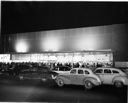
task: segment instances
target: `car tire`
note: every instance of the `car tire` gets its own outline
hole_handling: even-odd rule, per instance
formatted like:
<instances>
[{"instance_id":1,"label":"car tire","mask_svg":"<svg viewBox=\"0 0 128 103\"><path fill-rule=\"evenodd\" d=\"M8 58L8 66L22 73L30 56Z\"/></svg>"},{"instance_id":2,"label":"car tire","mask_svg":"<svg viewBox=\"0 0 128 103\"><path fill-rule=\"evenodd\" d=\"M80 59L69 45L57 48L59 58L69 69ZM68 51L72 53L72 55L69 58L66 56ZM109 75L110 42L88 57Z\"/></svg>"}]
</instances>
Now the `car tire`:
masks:
<instances>
[{"instance_id":1,"label":"car tire","mask_svg":"<svg viewBox=\"0 0 128 103\"><path fill-rule=\"evenodd\" d=\"M119 88L123 87L123 83L120 81L115 81L114 84L117 88Z\"/></svg>"},{"instance_id":2,"label":"car tire","mask_svg":"<svg viewBox=\"0 0 128 103\"><path fill-rule=\"evenodd\" d=\"M56 82L59 87L63 87L64 85L64 81L63 80L59 78L59 79L56 80Z\"/></svg>"},{"instance_id":3,"label":"car tire","mask_svg":"<svg viewBox=\"0 0 128 103\"><path fill-rule=\"evenodd\" d=\"M84 83L84 85L85 89L89 90L93 88L93 86L94 86L92 82L88 80L87 79Z\"/></svg>"}]
</instances>

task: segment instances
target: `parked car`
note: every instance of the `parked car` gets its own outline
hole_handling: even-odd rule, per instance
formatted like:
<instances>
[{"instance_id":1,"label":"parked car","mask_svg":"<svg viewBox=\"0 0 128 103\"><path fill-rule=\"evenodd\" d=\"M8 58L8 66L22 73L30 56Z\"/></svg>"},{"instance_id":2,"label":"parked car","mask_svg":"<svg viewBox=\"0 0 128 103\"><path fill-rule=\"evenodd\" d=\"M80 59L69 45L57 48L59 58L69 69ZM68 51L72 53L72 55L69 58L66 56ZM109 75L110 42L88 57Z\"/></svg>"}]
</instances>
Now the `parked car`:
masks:
<instances>
[{"instance_id":1,"label":"parked car","mask_svg":"<svg viewBox=\"0 0 128 103\"><path fill-rule=\"evenodd\" d=\"M36 69L38 68L34 69L36 68L28 69L24 70L19 73L19 78L20 80L29 79L37 79L42 81L46 81L54 79L52 77L52 75L56 75L56 73L49 71L51 70L47 67L41 67L43 68L40 68Z\"/></svg>"},{"instance_id":2,"label":"parked car","mask_svg":"<svg viewBox=\"0 0 128 103\"><path fill-rule=\"evenodd\" d=\"M2 69L0 72L0 79L9 79L10 78L9 73L9 71L7 70Z\"/></svg>"},{"instance_id":3,"label":"parked car","mask_svg":"<svg viewBox=\"0 0 128 103\"><path fill-rule=\"evenodd\" d=\"M68 85L68 84L75 85L85 85L83 86L87 89L89 89L93 88L93 87L101 84L100 78L96 75L89 69L85 68L75 68L71 69L68 73L59 74L56 78L55 80L58 86L61 87L65 84Z\"/></svg>"},{"instance_id":4,"label":"parked car","mask_svg":"<svg viewBox=\"0 0 128 103\"><path fill-rule=\"evenodd\" d=\"M119 69L115 68L110 68L100 67L102 68L98 68L93 72L99 76L102 82L102 84L116 85L114 86L118 87L122 87L124 85L128 85L128 77L126 73Z\"/></svg>"}]
</instances>

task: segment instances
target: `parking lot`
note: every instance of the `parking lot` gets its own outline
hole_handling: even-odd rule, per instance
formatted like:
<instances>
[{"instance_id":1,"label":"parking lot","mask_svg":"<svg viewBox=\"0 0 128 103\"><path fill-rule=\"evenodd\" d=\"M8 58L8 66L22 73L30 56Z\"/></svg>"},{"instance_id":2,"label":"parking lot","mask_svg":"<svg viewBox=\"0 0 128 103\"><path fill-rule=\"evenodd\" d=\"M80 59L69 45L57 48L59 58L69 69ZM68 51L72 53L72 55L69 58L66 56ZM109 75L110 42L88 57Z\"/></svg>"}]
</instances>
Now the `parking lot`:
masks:
<instances>
[{"instance_id":1,"label":"parking lot","mask_svg":"<svg viewBox=\"0 0 128 103\"><path fill-rule=\"evenodd\" d=\"M113 87L114 86L100 86L96 87L91 90L85 90L83 86L78 86L68 85L60 88L56 86L54 82L43 82L36 80L26 80L22 81L16 80L11 80L3 79L5 80L0 80L0 101L3 102L75 102L80 103L78 102L95 103L126 103L127 99L127 88L125 87L121 88L121 89Z\"/></svg>"}]
</instances>

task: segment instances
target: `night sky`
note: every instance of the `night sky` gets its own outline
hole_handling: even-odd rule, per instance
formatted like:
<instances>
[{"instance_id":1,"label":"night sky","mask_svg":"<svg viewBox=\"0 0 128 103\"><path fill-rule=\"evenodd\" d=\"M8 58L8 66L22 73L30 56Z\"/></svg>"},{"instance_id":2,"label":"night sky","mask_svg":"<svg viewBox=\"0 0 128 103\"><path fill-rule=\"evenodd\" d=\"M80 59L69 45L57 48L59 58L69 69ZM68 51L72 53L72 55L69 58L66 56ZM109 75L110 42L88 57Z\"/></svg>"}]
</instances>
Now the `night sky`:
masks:
<instances>
[{"instance_id":1,"label":"night sky","mask_svg":"<svg viewBox=\"0 0 128 103\"><path fill-rule=\"evenodd\" d=\"M1 35L2 41L1 46L5 46L1 48L1 52L7 52L7 48L5 50L2 48L7 47L8 42L4 42L7 40L7 37L13 35L11 34L21 33L31 32L42 31L64 29L76 28L87 27L91 27L108 25L117 24L124 24L122 31L117 33L118 35L115 34L112 39L115 40L114 45L114 50L118 51L117 55L122 55L117 59L118 61L121 57L121 60L128 60L128 50L127 46L128 42L127 40L128 36L127 37L128 29L128 3L124 2L43 2L45 1L39 2L4 2L2 1L1 7L2 5L1 14L2 14L1 19L2 24L1 27ZM33 34L29 33L29 36ZM119 49L118 47L119 44Z\"/></svg>"},{"instance_id":2,"label":"night sky","mask_svg":"<svg viewBox=\"0 0 128 103\"><path fill-rule=\"evenodd\" d=\"M119 2L115 3L109 2L108 3L102 2L2 2L2 34L9 34L23 32L39 31L53 29L73 28L80 27L84 27L100 25L114 24L121 23L126 23L128 20L128 3Z\"/></svg>"}]
</instances>

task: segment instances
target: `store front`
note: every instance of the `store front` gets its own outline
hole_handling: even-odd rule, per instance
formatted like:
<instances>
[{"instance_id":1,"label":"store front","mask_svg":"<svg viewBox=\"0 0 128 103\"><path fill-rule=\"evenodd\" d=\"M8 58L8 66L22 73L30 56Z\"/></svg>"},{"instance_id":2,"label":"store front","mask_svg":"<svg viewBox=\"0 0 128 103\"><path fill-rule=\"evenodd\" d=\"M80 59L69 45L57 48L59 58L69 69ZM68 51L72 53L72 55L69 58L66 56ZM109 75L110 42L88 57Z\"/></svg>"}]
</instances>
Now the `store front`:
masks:
<instances>
[{"instance_id":1,"label":"store front","mask_svg":"<svg viewBox=\"0 0 128 103\"><path fill-rule=\"evenodd\" d=\"M112 51L78 51L80 52L76 51L78 52L46 52L42 53L26 54L11 54L11 58L10 58L12 62L36 62L51 63L87 63L85 64L90 63L88 64L98 63L111 64L112 66L113 62L113 55Z\"/></svg>"}]
</instances>

